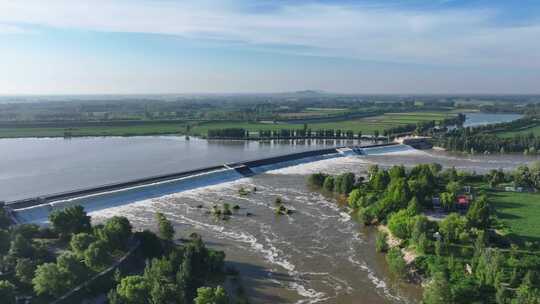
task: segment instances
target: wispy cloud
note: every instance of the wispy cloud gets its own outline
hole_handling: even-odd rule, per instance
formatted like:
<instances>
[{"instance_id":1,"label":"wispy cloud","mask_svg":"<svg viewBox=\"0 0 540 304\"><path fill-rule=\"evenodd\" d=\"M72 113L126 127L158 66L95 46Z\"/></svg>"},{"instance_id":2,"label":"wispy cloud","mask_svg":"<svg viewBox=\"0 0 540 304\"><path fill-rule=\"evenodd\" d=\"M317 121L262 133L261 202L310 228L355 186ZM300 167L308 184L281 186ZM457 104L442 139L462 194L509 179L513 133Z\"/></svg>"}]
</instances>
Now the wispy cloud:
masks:
<instances>
[{"instance_id":1,"label":"wispy cloud","mask_svg":"<svg viewBox=\"0 0 540 304\"><path fill-rule=\"evenodd\" d=\"M0 23L0 35L4 35L23 34L27 34L33 32L23 27L8 24L4 24Z\"/></svg>"},{"instance_id":2,"label":"wispy cloud","mask_svg":"<svg viewBox=\"0 0 540 304\"><path fill-rule=\"evenodd\" d=\"M347 4L303 3L285 2L270 10L255 11L246 9L247 1L199 1L135 0L28 0L22 1L0 0L0 23L44 26L49 27L111 32L151 33L183 36L198 39L237 42L274 51L299 53L309 55L345 57L373 61L462 66L466 65L504 67L540 68L540 23L530 23L521 27L497 25L494 21L499 13L496 9L453 10L412 10L397 6L363 6Z\"/></svg>"}]
</instances>

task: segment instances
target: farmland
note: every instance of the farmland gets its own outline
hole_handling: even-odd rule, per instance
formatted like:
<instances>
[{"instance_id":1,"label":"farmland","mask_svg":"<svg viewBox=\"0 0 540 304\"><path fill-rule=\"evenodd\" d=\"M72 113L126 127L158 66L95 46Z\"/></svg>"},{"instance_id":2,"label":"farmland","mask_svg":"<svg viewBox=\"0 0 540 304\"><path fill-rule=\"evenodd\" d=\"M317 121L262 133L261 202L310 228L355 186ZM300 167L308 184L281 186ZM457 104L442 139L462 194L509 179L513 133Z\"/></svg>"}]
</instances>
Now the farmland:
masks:
<instances>
[{"instance_id":1,"label":"farmland","mask_svg":"<svg viewBox=\"0 0 540 304\"><path fill-rule=\"evenodd\" d=\"M186 122L178 121L163 122L147 121L139 121L133 124L95 123L90 125L77 123L57 125L53 124L18 126L20 127L0 127L0 138L33 137L62 137L68 134L72 136L133 136L156 135L173 135L186 134ZM351 130L357 133L361 131L364 134L372 134L376 131L381 132L385 129L401 125L433 120L438 121L453 116L453 114L442 112L412 112L408 113L387 113L383 115L354 119L339 121L308 123L310 129L334 129ZM296 129L302 128L303 124L272 122L224 121L192 121L190 134L195 135L206 136L209 129L241 128L254 132L261 130Z\"/></svg>"}]
</instances>

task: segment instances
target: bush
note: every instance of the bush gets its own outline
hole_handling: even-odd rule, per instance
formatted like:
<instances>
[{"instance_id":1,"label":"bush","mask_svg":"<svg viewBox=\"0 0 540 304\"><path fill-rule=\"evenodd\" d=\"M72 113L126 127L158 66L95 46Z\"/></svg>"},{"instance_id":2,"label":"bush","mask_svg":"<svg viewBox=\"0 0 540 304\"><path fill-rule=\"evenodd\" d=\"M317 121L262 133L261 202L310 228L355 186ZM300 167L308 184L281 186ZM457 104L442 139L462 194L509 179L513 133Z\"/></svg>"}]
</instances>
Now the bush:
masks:
<instances>
[{"instance_id":1,"label":"bush","mask_svg":"<svg viewBox=\"0 0 540 304\"><path fill-rule=\"evenodd\" d=\"M35 266L33 262L29 259L18 259L17 262L15 269L15 275L18 280L23 283L27 284L31 284L33 279L36 267Z\"/></svg>"},{"instance_id":2,"label":"bush","mask_svg":"<svg viewBox=\"0 0 540 304\"><path fill-rule=\"evenodd\" d=\"M327 175L322 173L314 173L316 174L311 174L308 178L308 184L311 186L319 188L323 187L324 182Z\"/></svg>"},{"instance_id":3,"label":"bush","mask_svg":"<svg viewBox=\"0 0 540 304\"><path fill-rule=\"evenodd\" d=\"M403 240L409 239L411 235L411 230L412 222L411 224L412 219L406 210L401 210L396 213L393 213L390 217L388 221L388 227L392 234L399 238Z\"/></svg>"},{"instance_id":4,"label":"bush","mask_svg":"<svg viewBox=\"0 0 540 304\"><path fill-rule=\"evenodd\" d=\"M407 275L407 266L400 249L398 248L393 248L388 251L388 252L386 256L386 260L388 264L390 271L396 275L401 278L405 278Z\"/></svg>"},{"instance_id":5,"label":"bush","mask_svg":"<svg viewBox=\"0 0 540 304\"><path fill-rule=\"evenodd\" d=\"M88 248L90 244L96 241L96 239L93 235L86 233L79 233L73 235L70 242L70 246L73 252L79 256L79 257L83 257L84 253L84 251Z\"/></svg>"},{"instance_id":6,"label":"bush","mask_svg":"<svg viewBox=\"0 0 540 304\"><path fill-rule=\"evenodd\" d=\"M323 188L325 191L332 192L334 191L334 177L331 176L327 176L324 181L323 186Z\"/></svg>"},{"instance_id":7,"label":"bush","mask_svg":"<svg viewBox=\"0 0 540 304\"><path fill-rule=\"evenodd\" d=\"M0 300L1 298L3 304L14 304L16 303L15 298L15 286L8 281L0 281Z\"/></svg>"},{"instance_id":8,"label":"bush","mask_svg":"<svg viewBox=\"0 0 540 304\"><path fill-rule=\"evenodd\" d=\"M387 237L387 233L382 231L378 231L376 237L375 243L376 251L379 252L385 252L388 250Z\"/></svg>"},{"instance_id":9,"label":"bush","mask_svg":"<svg viewBox=\"0 0 540 304\"><path fill-rule=\"evenodd\" d=\"M103 269L110 264L111 258L108 250L108 246L106 242L99 240L89 245L89 246L84 252L84 262L89 268L94 270L99 271Z\"/></svg>"},{"instance_id":10,"label":"bush","mask_svg":"<svg viewBox=\"0 0 540 304\"><path fill-rule=\"evenodd\" d=\"M49 216L49 221L51 222L53 229L64 237L74 233L86 232L90 230L91 226L90 221L90 217L87 215L82 206L72 206L74 207L69 207L63 210L59 210L52 212Z\"/></svg>"}]
</instances>

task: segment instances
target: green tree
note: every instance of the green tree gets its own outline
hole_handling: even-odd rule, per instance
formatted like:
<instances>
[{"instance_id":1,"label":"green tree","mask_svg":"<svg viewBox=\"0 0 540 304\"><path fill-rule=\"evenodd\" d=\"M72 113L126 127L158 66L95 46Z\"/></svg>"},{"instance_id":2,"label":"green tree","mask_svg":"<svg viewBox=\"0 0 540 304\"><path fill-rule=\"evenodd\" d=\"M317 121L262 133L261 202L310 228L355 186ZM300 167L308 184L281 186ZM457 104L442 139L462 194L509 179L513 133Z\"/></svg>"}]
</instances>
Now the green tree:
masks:
<instances>
[{"instance_id":1,"label":"green tree","mask_svg":"<svg viewBox=\"0 0 540 304\"><path fill-rule=\"evenodd\" d=\"M406 178L406 174L405 167L402 165L398 166L392 166L388 172L389 175L391 180L402 178Z\"/></svg>"},{"instance_id":2,"label":"green tree","mask_svg":"<svg viewBox=\"0 0 540 304\"><path fill-rule=\"evenodd\" d=\"M453 196L457 196L461 190L462 188L462 184L456 181L452 181L448 183L445 188L448 193L453 194Z\"/></svg>"},{"instance_id":3,"label":"green tree","mask_svg":"<svg viewBox=\"0 0 540 304\"><path fill-rule=\"evenodd\" d=\"M65 237L74 233L77 233L90 231L91 226L90 221L90 216L87 215L82 206L78 205L77 206L69 207L62 210L57 210L52 212L49 216L49 220L52 225L53 229L64 237Z\"/></svg>"},{"instance_id":4,"label":"green tree","mask_svg":"<svg viewBox=\"0 0 540 304\"><path fill-rule=\"evenodd\" d=\"M15 294L15 286L11 283L10 282L5 280L1 280L0 283L0 300L1 298L3 304L14 304L16 303Z\"/></svg>"},{"instance_id":5,"label":"green tree","mask_svg":"<svg viewBox=\"0 0 540 304\"><path fill-rule=\"evenodd\" d=\"M516 186L527 187L531 186L533 182L532 183L532 178L531 173L527 165L520 165L513 173L513 179Z\"/></svg>"},{"instance_id":6,"label":"green tree","mask_svg":"<svg viewBox=\"0 0 540 304\"><path fill-rule=\"evenodd\" d=\"M0 256L3 255L4 255L9 251L10 247L10 242L11 238L9 232L0 229Z\"/></svg>"},{"instance_id":7,"label":"green tree","mask_svg":"<svg viewBox=\"0 0 540 304\"><path fill-rule=\"evenodd\" d=\"M384 191L388 185L390 181L390 178L387 171L383 170L379 170L374 173L374 174L370 180L370 184L372 188L376 191Z\"/></svg>"},{"instance_id":8,"label":"green tree","mask_svg":"<svg viewBox=\"0 0 540 304\"><path fill-rule=\"evenodd\" d=\"M452 299L451 295L448 281L443 273L438 272L433 276L432 280L424 290L422 304L445 304L452 303Z\"/></svg>"},{"instance_id":9,"label":"green tree","mask_svg":"<svg viewBox=\"0 0 540 304\"><path fill-rule=\"evenodd\" d=\"M376 251L379 252L385 252L388 250L387 237L388 237L387 233L386 233L382 231L378 231L376 237L375 243Z\"/></svg>"},{"instance_id":10,"label":"green tree","mask_svg":"<svg viewBox=\"0 0 540 304\"><path fill-rule=\"evenodd\" d=\"M444 238L448 241L453 242L457 240L460 233L464 231L466 227L466 221L464 217L456 213L450 213L446 218L439 222L439 231Z\"/></svg>"},{"instance_id":11,"label":"green tree","mask_svg":"<svg viewBox=\"0 0 540 304\"><path fill-rule=\"evenodd\" d=\"M73 235L70 242L70 246L72 250L77 256L82 257L84 256L84 251L88 248L90 244L96 241L96 239L93 235L86 233L79 233Z\"/></svg>"},{"instance_id":12,"label":"green tree","mask_svg":"<svg viewBox=\"0 0 540 304\"><path fill-rule=\"evenodd\" d=\"M440 200L441 206L444 210L449 211L454 210L455 208L456 201L456 197L454 193L447 192L443 192L440 196Z\"/></svg>"},{"instance_id":13,"label":"green tree","mask_svg":"<svg viewBox=\"0 0 540 304\"><path fill-rule=\"evenodd\" d=\"M175 231L173 226L171 222L166 218L164 214L163 214L159 212L157 213L156 214L156 219L158 223L159 229L159 234L161 238L166 240L168 241L172 241L173 237L174 237Z\"/></svg>"},{"instance_id":14,"label":"green tree","mask_svg":"<svg viewBox=\"0 0 540 304\"><path fill-rule=\"evenodd\" d=\"M89 268L94 270L99 271L103 269L110 264L111 258L109 253L108 246L106 242L100 240L93 243L89 245L87 249L84 252L84 262Z\"/></svg>"},{"instance_id":15,"label":"green tree","mask_svg":"<svg viewBox=\"0 0 540 304\"><path fill-rule=\"evenodd\" d=\"M411 234L412 223L412 219L407 210L404 209L390 215L388 222L388 227L392 234L397 237L403 240L410 238Z\"/></svg>"},{"instance_id":16,"label":"green tree","mask_svg":"<svg viewBox=\"0 0 540 304\"><path fill-rule=\"evenodd\" d=\"M347 201L348 201L349 208L350 207L354 209L355 209L361 206L357 203L362 197L362 192L358 189L354 189L349 193Z\"/></svg>"},{"instance_id":17,"label":"green tree","mask_svg":"<svg viewBox=\"0 0 540 304\"><path fill-rule=\"evenodd\" d=\"M32 280L33 287L36 294L41 295L47 294L55 297L59 297L67 291L69 287L66 283L67 277L65 273L54 263L45 263L38 266L37 267L34 278Z\"/></svg>"},{"instance_id":18,"label":"green tree","mask_svg":"<svg viewBox=\"0 0 540 304\"><path fill-rule=\"evenodd\" d=\"M334 177L332 176L327 176L324 181L323 188L325 191L332 192L334 191Z\"/></svg>"},{"instance_id":19,"label":"green tree","mask_svg":"<svg viewBox=\"0 0 540 304\"><path fill-rule=\"evenodd\" d=\"M106 221L104 225L101 229L97 230L98 238L106 242L111 249L116 250L125 250L130 239L132 231L132 227L129 221L126 217L114 216Z\"/></svg>"},{"instance_id":20,"label":"green tree","mask_svg":"<svg viewBox=\"0 0 540 304\"><path fill-rule=\"evenodd\" d=\"M21 258L23 259L18 259L17 262L15 269L15 274L18 280L23 283L27 284L31 284L35 273L36 267L33 262L29 259L25 258Z\"/></svg>"},{"instance_id":21,"label":"green tree","mask_svg":"<svg viewBox=\"0 0 540 304\"><path fill-rule=\"evenodd\" d=\"M486 196L481 196L473 201L466 215L467 218L470 224L474 227L485 229L489 227L490 208Z\"/></svg>"},{"instance_id":22,"label":"green tree","mask_svg":"<svg viewBox=\"0 0 540 304\"><path fill-rule=\"evenodd\" d=\"M57 264L58 268L61 272L65 273L65 280L64 284L72 288L81 283L89 276L89 271L85 266L74 253L70 252L63 252L57 259Z\"/></svg>"},{"instance_id":23,"label":"green tree","mask_svg":"<svg viewBox=\"0 0 540 304\"><path fill-rule=\"evenodd\" d=\"M145 304L149 303L149 296L148 287L147 283L143 277L138 275L124 277L121 281L117 286L116 291L119 297L123 299L126 302L132 304Z\"/></svg>"},{"instance_id":24,"label":"green tree","mask_svg":"<svg viewBox=\"0 0 540 304\"><path fill-rule=\"evenodd\" d=\"M325 178L327 177L327 175L322 173L314 173L316 174L311 174L308 178L308 184L315 187L320 188L323 186Z\"/></svg>"},{"instance_id":25,"label":"green tree","mask_svg":"<svg viewBox=\"0 0 540 304\"><path fill-rule=\"evenodd\" d=\"M12 256L20 258L33 258L35 250L31 242L23 236L21 234L17 234L11 243L9 254Z\"/></svg>"},{"instance_id":26,"label":"green tree","mask_svg":"<svg viewBox=\"0 0 540 304\"><path fill-rule=\"evenodd\" d=\"M342 194L347 194L352 191L355 181L355 175L352 173L345 173L340 175L339 175L335 182L334 188L335 192Z\"/></svg>"},{"instance_id":27,"label":"green tree","mask_svg":"<svg viewBox=\"0 0 540 304\"><path fill-rule=\"evenodd\" d=\"M407 275L407 266L400 249L395 247L388 251L386 258L390 271L396 275L401 278L405 278Z\"/></svg>"},{"instance_id":28,"label":"green tree","mask_svg":"<svg viewBox=\"0 0 540 304\"><path fill-rule=\"evenodd\" d=\"M202 287L197 289L197 296L194 300L194 304L227 304L229 303L227 295L224 289L220 286L215 288L207 287Z\"/></svg>"}]
</instances>

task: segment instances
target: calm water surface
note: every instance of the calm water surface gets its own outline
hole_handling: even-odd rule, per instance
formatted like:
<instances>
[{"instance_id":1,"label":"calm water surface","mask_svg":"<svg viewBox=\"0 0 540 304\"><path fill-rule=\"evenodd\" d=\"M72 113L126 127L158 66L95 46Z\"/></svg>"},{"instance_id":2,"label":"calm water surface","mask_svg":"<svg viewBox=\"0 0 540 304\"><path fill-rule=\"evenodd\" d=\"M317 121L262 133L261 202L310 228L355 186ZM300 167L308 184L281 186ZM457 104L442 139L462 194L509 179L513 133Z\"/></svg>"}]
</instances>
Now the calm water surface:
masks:
<instances>
[{"instance_id":1,"label":"calm water surface","mask_svg":"<svg viewBox=\"0 0 540 304\"><path fill-rule=\"evenodd\" d=\"M466 120L464 123L464 127L470 127L486 125L491 124L508 122L516 120L524 116L520 114L502 114L480 113L466 113Z\"/></svg>"},{"instance_id":2,"label":"calm water surface","mask_svg":"<svg viewBox=\"0 0 540 304\"><path fill-rule=\"evenodd\" d=\"M123 181L150 176L177 172L225 163L266 157L337 145L352 144L348 141L287 141L275 141L271 143L246 142L242 141L210 141L194 138L186 141L184 137L165 136L161 137L96 137L65 139L57 138L0 139L0 201L18 199Z\"/></svg>"}]
</instances>

